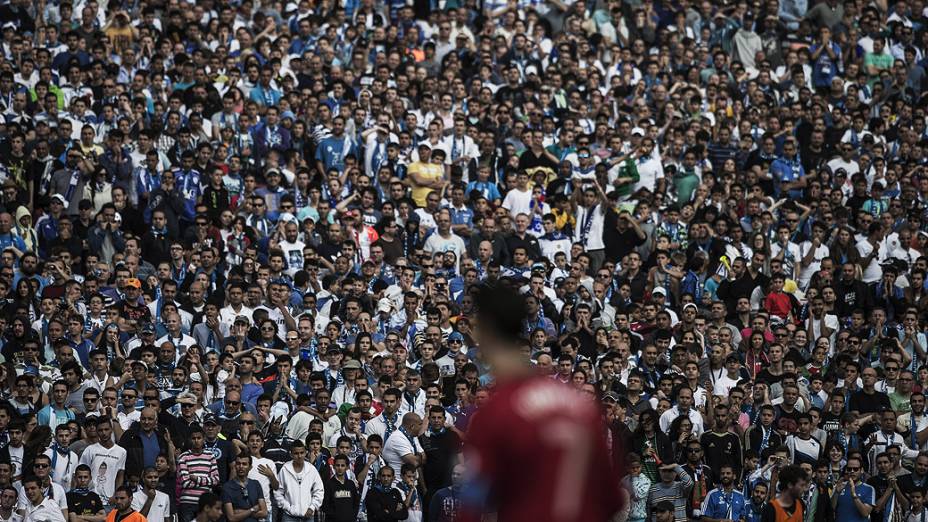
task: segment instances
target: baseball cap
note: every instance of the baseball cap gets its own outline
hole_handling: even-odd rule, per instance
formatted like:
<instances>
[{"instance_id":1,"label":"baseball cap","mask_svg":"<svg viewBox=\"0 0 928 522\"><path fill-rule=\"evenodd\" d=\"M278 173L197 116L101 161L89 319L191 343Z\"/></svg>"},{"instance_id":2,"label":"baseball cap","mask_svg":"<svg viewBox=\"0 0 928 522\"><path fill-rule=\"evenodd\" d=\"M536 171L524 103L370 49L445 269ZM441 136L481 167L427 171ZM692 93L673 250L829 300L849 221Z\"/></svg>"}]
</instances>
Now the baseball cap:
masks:
<instances>
[{"instance_id":1,"label":"baseball cap","mask_svg":"<svg viewBox=\"0 0 928 522\"><path fill-rule=\"evenodd\" d=\"M215 415L211 413L207 414L203 417L203 421L202 423L204 426L208 424L219 425L219 423Z\"/></svg>"},{"instance_id":2,"label":"baseball cap","mask_svg":"<svg viewBox=\"0 0 928 522\"><path fill-rule=\"evenodd\" d=\"M141 365L147 372L148 366L145 362L140 360L137 360L132 362L132 367L139 365Z\"/></svg>"},{"instance_id":3,"label":"baseball cap","mask_svg":"<svg viewBox=\"0 0 928 522\"><path fill-rule=\"evenodd\" d=\"M242 323L247 325L249 323L249 319L245 316L243 315L239 315L235 317L234 322L235 323Z\"/></svg>"},{"instance_id":4,"label":"baseball cap","mask_svg":"<svg viewBox=\"0 0 928 522\"><path fill-rule=\"evenodd\" d=\"M632 128L631 135L635 135L644 136L645 133L643 128L638 127Z\"/></svg>"},{"instance_id":5,"label":"baseball cap","mask_svg":"<svg viewBox=\"0 0 928 522\"><path fill-rule=\"evenodd\" d=\"M665 288L658 286L660 287L655 287L652 291L652 295L656 295L659 294L665 296L667 296L667 292Z\"/></svg>"},{"instance_id":6,"label":"baseball cap","mask_svg":"<svg viewBox=\"0 0 928 522\"><path fill-rule=\"evenodd\" d=\"M126 286L133 287L139 289L141 288L141 282L139 279L135 278L130 278L126 280Z\"/></svg>"},{"instance_id":7,"label":"baseball cap","mask_svg":"<svg viewBox=\"0 0 928 522\"><path fill-rule=\"evenodd\" d=\"M454 331L448 337L448 341L463 341L463 336L460 332Z\"/></svg>"},{"instance_id":8,"label":"baseball cap","mask_svg":"<svg viewBox=\"0 0 928 522\"><path fill-rule=\"evenodd\" d=\"M155 328L153 324L151 323L145 323L141 328L141 333L153 333L155 332Z\"/></svg>"},{"instance_id":9,"label":"baseball cap","mask_svg":"<svg viewBox=\"0 0 928 522\"><path fill-rule=\"evenodd\" d=\"M343 369L362 369L362 366L360 362L354 359L350 359L343 365Z\"/></svg>"},{"instance_id":10,"label":"baseball cap","mask_svg":"<svg viewBox=\"0 0 928 522\"><path fill-rule=\"evenodd\" d=\"M617 393L610 391L603 395L603 400L611 400L615 402L619 402L619 397Z\"/></svg>"},{"instance_id":11,"label":"baseball cap","mask_svg":"<svg viewBox=\"0 0 928 522\"><path fill-rule=\"evenodd\" d=\"M51 200L58 200L64 207L66 209L68 208L69 204L67 200L63 195L59 194L54 194L51 198Z\"/></svg>"}]
</instances>

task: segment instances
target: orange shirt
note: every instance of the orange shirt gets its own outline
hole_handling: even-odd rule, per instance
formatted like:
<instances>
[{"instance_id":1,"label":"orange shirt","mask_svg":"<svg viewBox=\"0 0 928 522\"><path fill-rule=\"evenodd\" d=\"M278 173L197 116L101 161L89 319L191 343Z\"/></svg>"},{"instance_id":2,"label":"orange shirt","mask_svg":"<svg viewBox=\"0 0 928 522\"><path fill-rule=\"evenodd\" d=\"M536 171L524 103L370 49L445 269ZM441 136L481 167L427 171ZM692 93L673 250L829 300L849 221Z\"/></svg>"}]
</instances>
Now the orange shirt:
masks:
<instances>
[{"instance_id":1,"label":"orange shirt","mask_svg":"<svg viewBox=\"0 0 928 522\"><path fill-rule=\"evenodd\" d=\"M774 499L770 501L776 513L776 522L802 522L804 519L804 512L802 503L797 500L794 504L794 510L792 514L788 514L784 508L780 504L778 499Z\"/></svg>"},{"instance_id":2,"label":"orange shirt","mask_svg":"<svg viewBox=\"0 0 928 522\"><path fill-rule=\"evenodd\" d=\"M137 511L133 510L130 514L120 519L119 522L147 522L147 518ZM114 509L106 516L106 522L116 522L118 513L116 509Z\"/></svg>"}]
</instances>

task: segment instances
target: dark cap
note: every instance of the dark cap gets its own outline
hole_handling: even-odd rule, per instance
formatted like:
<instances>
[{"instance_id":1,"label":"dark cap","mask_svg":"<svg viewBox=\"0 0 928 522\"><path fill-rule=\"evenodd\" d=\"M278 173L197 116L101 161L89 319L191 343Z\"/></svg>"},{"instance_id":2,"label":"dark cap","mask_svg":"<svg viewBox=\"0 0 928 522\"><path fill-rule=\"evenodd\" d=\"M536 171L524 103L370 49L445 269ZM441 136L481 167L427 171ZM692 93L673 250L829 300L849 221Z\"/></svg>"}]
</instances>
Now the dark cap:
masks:
<instances>
[{"instance_id":1,"label":"dark cap","mask_svg":"<svg viewBox=\"0 0 928 522\"><path fill-rule=\"evenodd\" d=\"M215 415L211 413L207 413L203 418L202 424L205 426L206 425L211 424L219 426L219 423Z\"/></svg>"}]
</instances>

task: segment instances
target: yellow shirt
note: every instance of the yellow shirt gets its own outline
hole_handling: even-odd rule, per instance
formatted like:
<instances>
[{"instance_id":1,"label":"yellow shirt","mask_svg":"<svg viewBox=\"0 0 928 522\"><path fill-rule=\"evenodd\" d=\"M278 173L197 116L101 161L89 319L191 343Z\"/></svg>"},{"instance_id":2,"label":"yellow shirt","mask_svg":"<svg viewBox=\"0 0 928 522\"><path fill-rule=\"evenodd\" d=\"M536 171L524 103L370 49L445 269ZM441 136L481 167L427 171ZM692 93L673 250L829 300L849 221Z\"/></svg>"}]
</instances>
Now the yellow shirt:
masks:
<instances>
[{"instance_id":1,"label":"yellow shirt","mask_svg":"<svg viewBox=\"0 0 928 522\"><path fill-rule=\"evenodd\" d=\"M407 173L412 190L412 198L418 207L425 207L427 194L437 189L430 187L417 184L411 175L415 172L420 177L430 181L443 179L444 170L443 165L432 163L415 162L409 165Z\"/></svg>"}]
</instances>

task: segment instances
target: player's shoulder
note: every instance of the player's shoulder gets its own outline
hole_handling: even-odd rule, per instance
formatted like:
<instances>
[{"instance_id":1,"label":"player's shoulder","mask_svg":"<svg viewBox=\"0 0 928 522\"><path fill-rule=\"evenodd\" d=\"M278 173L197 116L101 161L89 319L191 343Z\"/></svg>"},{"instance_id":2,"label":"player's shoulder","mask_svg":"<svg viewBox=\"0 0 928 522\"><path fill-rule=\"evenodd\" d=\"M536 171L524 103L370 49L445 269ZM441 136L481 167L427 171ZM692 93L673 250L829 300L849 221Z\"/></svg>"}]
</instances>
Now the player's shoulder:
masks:
<instances>
[{"instance_id":1,"label":"player's shoulder","mask_svg":"<svg viewBox=\"0 0 928 522\"><path fill-rule=\"evenodd\" d=\"M575 390L561 383L546 377L539 376L526 379L500 386L497 404L516 417L526 420L532 420L554 418L559 416L580 417L597 415L595 405Z\"/></svg>"}]
</instances>

